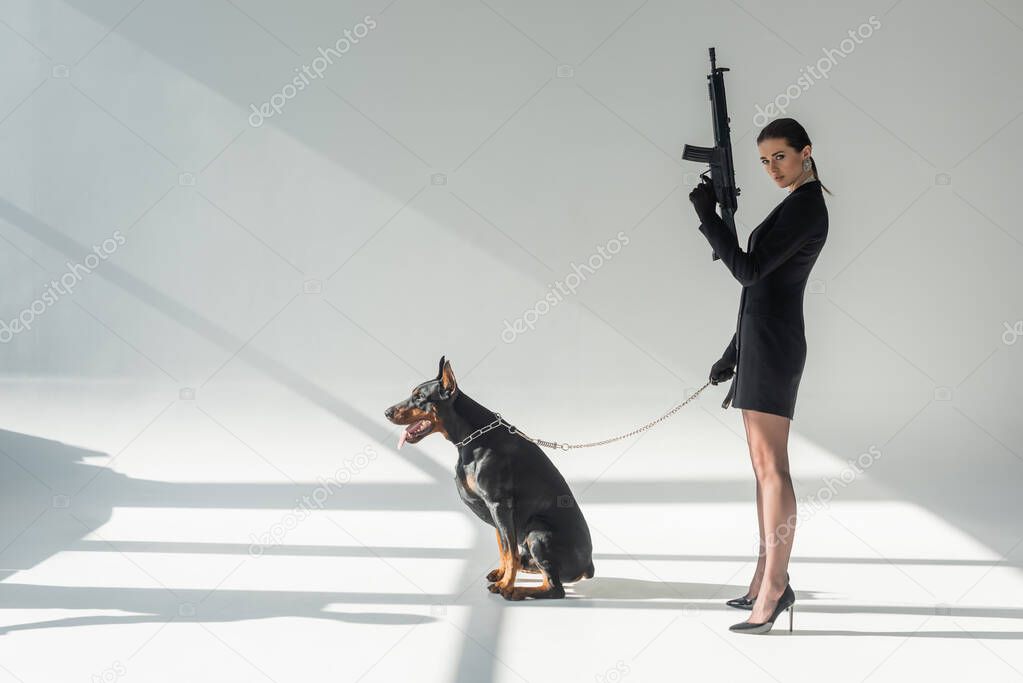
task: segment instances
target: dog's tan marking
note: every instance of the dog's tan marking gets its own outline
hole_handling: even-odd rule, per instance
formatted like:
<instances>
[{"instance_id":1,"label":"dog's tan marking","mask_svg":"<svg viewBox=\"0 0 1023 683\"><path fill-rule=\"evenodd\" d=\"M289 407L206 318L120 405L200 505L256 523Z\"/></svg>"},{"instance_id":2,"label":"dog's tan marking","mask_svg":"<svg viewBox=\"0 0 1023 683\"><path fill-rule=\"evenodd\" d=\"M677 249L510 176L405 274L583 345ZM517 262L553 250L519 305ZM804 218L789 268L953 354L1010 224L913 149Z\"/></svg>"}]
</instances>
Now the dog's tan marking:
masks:
<instances>
[{"instance_id":1,"label":"dog's tan marking","mask_svg":"<svg viewBox=\"0 0 1023 683\"><path fill-rule=\"evenodd\" d=\"M499 569L500 575L495 580L495 582L503 578L507 567L507 554L505 551L499 530L495 526L495 535L498 543L499 559Z\"/></svg>"},{"instance_id":2,"label":"dog's tan marking","mask_svg":"<svg viewBox=\"0 0 1023 683\"><path fill-rule=\"evenodd\" d=\"M499 530L498 531L495 526L495 534L497 539L499 554L499 566L487 575L487 579L496 585L492 592L497 592L496 583L502 579L506 571L506 560L507 554L505 553Z\"/></svg>"},{"instance_id":3,"label":"dog's tan marking","mask_svg":"<svg viewBox=\"0 0 1023 683\"><path fill-rule=\"evenodd\" d=\"M498 589L502 596L509 594L514 588L515 578L520 565L518 553L516 547L516 551L506 550L507 562L504 576L497 584Z\"/></svg>"},{"instance_id":4,"label":"dog's tan marking","mask_svg":"<svg viewBox=\"0 0 1023 683\"><path fill-rule=\"evenodd\" d=\"M550 590L550 581L546 574L545 574L541 585L537 586L515 587L513 589L512 600L520 600L539 593L544 593Z\"/></svg>"},{"instance_id":5,"label":"dog's tan marking","mask_svg":"<svg viewBox=\"0 0 1023 683\"><path fill-rule=\"evenodd\" d=\"M411 407L396 410L393 422L400 425L409 425L422 420L427 420L431 425L431 433L438 433L451 440L443 424L435 413L431 411L424 411L418 408Z\"/></svg>"}]
</instances>

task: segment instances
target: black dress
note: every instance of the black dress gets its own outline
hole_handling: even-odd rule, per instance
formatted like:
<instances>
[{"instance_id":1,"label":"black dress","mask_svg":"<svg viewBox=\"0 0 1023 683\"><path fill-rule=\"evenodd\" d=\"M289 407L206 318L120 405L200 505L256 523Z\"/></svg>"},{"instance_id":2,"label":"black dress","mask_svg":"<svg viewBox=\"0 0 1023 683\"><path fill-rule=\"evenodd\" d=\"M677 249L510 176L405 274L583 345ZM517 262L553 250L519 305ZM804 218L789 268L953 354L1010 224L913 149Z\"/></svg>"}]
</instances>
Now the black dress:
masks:
<instances>
[{"instance_id":1,"label":"black dress","mask_svg":"<svg viewBox=\"0 0 1023 683\"><path fill-rule=\"evenodd\" d=\"M828 215L820 182L813 179L797 187L778 205L750 235L745 252L740 249L736 238L716 214L698 227L722 262L742 285L736 332L724 353L736 364L735 375L722 407L744 408L793 418L796 398L806 356L806 346L803 315L803 295L810 272L826 240L828 229Z\"/></svg>"}]
</instances>

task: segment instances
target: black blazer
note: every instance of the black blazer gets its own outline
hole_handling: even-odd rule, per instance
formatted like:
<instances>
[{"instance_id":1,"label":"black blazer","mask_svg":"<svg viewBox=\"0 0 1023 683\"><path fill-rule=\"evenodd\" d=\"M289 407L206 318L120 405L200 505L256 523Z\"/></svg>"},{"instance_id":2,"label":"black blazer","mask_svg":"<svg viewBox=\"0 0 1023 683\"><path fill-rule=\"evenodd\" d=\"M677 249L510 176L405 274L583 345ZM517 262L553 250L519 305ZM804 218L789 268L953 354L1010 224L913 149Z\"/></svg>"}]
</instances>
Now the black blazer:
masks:
<instances>
[{"instance_id":1,"label":"black blazer","mask_svg":"<svg viewBox=\"0 0 1023 683\"><path fill-rule=\"evenodd\" d=\"M736 331L723 354L736 365L736 376L722 407L727 406L734 393L733 405L793 416L796 393L805 359L805 332L803 314L803 296L808 277L826 240L828 231L828 215L820 182L814 179L799 186L777 205L749 236L746 252L740 249L737 239L716 213L698 226L721 261L742 285ZM745 347L746 359L739 351Z\"/></svg>"}]
</instances>

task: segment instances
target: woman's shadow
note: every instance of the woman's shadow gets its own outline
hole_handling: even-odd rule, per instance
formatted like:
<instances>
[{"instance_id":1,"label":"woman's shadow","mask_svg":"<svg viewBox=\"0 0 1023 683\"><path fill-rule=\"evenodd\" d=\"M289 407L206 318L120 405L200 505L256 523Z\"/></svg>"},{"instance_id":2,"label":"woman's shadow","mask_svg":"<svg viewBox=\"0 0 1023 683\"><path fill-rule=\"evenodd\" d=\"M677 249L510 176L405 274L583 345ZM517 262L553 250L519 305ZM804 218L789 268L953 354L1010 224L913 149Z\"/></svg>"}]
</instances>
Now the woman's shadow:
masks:
<instances>
[{"instance_id":1,"label":"woman's shadow","mask_svg":"<svg viewBox=\"0 0 1023 683\"><path fill-rule=\"evenodd\" d=\"M747 619L750 612L727 607L723 595L736 596L745 594L746 587L701 583L656 581L613 577L595 577L570 587L568 595L574 597L600 601L600 607L655 608L680 611L684 614L693 615L703 611L728 611L737 614L737 621ZM926 615L1021 619L1023 615L1023 608L948 607L900 605L851 605L814 602L815 596L823 596L822 592L797 590L796 610L804 612L846 614L853 613L905 615ZM935 631L900 631L817 629L797 629L787 635L810 636L876 636L932 638L959 638L1013 640L1023 639L1023 631L969 631L964 629Z\"/></svg>"},{"instance_id":2,"label":"woman's shadow","mask_svg":"<svg viewBox=\"0 0 1023 683\"><path fill-rule=\"evenodd\" d=\"M707 583L675 582L599 576L573 585L571 595L592 600L605 600L630 602L655 600L672 601L702 601L689 606L705 609L725 608L724 602L727 598L745 594L747 587ZM797 591L797 598L810 599L818 593L812 591ZM665 602L665 608L678 608L677 604ZM649 603L642 606L649 608Z\"/></svg>"}]
</instances>

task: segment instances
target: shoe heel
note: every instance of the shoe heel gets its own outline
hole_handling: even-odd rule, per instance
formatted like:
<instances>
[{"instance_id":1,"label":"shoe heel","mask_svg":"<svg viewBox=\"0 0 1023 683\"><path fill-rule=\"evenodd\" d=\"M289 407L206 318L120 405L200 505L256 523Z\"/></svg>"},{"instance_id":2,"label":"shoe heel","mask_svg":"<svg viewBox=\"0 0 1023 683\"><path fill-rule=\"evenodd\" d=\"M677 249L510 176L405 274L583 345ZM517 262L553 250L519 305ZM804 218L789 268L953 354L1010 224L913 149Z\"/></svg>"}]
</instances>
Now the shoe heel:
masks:
<instances>
[{"instance_id":1,"label":"shoe heel","mask_svg":"<svg viewBox=\"0 0 1023 683\"><path fill-rule=\"evenodd\" d=\"M792 605L788 608L789 616L789 632L793 632L793 621L794 605Z\"/></svg>"}]
</instances>

